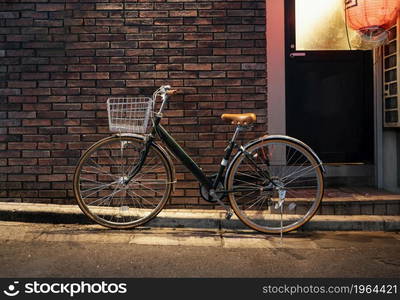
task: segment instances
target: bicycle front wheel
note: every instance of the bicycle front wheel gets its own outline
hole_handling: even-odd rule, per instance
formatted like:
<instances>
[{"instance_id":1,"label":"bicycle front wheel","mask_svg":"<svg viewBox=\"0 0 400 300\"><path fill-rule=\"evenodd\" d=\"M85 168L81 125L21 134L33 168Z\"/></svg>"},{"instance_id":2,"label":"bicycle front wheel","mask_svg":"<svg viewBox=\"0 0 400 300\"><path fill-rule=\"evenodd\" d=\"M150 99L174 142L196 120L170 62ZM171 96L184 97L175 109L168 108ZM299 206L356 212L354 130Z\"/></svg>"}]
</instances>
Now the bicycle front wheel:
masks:
<instances>
[{"instance_id":1,"label":"bicycle front wheel","mask_svg":"<svg viewBox=\"0 0 400 300\"><path fill-rule=\"evenodd\" d=\"M165 205L170 196L173 182L173 173L169 161L165 155L156 145L152 144L141 168L127 184L126 180L141 160L141 152L144 148L144 139L128 136L112 136L99 141L87 150L80 159L74 175L73 186L75 196L81 210L91 219L104 226L119 229L136 227L145 223L157 215Z\"/></svg>"},{"instance_id":2,"label":"bicycle front wheel","mask_svg":"<svg viewBox=\"0 0 400 300\"><path fill-rule=\"evenodd\" d=\"M274 233L287 232L297 229L311 219L318 209L322 199L324 190L323 175L319 163L307 149L298 143L280 138L262 140L246 149L246 153L243 153L234 160L227 176L226 186L231 206L240 220L252 229L266 233Z\"/></svg>"}]
</instances>

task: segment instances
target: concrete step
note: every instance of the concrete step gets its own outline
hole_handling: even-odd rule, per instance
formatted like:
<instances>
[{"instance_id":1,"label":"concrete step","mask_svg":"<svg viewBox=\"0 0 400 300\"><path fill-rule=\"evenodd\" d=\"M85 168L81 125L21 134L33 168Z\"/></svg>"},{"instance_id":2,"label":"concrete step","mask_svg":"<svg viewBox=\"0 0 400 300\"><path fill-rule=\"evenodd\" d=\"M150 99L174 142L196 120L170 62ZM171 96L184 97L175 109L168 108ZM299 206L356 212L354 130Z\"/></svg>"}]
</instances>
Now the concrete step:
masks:
<instances>
[{"instance_id":1,"label":"concrete step","mask_svg":"<svg viewBox=\"0 0 400 300\"><path fill-rule=\"evenodd\" d=\"M6 203L0 203L0 221L13 221L37 223L70 224L91 224L92 222L82 213L77 205L34 204L28 203ZM189 228L211 228L243 230L249 230L235 215L231 220L225 220L225 212L221 210L179 209L163 209L157 217L142 227ZM299 230L306 231L326 230L337 231L396 231L400 230L400 216L358 215L346 216L348 215L316 215Z\"/></svg>"}]
</instances>

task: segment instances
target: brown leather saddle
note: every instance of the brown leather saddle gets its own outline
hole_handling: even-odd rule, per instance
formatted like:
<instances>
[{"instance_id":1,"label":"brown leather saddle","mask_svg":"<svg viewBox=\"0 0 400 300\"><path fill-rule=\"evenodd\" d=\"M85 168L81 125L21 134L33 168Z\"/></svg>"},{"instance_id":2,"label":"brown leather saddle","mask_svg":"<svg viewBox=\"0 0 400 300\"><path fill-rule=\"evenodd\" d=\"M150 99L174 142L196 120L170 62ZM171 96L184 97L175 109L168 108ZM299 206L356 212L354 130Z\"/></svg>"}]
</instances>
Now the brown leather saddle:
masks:
<instances>
[{"instance_id":1,"label":"brown leather saddle","mask_svg":"<svg viewBox=\"0 0 400 300\"><path fill-rule=\"evenodd\" d=\"M220 119L231 122L231 124L240 125L248 125L255 122L256 120L256 115L253 113L246 113L242 114L222 114Z\"/></svg>"}]
</instances>

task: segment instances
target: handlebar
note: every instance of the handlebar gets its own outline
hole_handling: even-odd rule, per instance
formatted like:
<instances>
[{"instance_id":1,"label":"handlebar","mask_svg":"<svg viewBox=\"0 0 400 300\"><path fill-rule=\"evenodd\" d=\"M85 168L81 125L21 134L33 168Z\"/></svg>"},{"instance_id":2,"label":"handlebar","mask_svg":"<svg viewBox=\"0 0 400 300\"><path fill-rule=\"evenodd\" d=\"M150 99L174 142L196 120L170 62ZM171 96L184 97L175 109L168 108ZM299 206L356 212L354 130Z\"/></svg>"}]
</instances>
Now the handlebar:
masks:
<instances>
[{"instance_id":1,"label":"handlebar","mask_svg":"<svg viewBox=\"0 0 400 300\"><path fill-rule=\"evenodd\" d=\"M159 114L161 115L164 109L164 107L169 97L177 93L178 91L179 90L172 89L170 85L164 85L166 86L162 86L153 93L153 99L154 103L155 103L157 96L160 95L163 101L162 102L160 109L158 113Z\"/></svg>"},{"instance_id":2,"label":"handlebar","mask_svg":"<svg viewBox=\"0 0 400 300\"><path fill-rule=\"evenodd\" d=\"M166 94L169 96L176 94L178 91L179 90L172 89L167 91L166 90Z\"/></svg>"}]
</instances>

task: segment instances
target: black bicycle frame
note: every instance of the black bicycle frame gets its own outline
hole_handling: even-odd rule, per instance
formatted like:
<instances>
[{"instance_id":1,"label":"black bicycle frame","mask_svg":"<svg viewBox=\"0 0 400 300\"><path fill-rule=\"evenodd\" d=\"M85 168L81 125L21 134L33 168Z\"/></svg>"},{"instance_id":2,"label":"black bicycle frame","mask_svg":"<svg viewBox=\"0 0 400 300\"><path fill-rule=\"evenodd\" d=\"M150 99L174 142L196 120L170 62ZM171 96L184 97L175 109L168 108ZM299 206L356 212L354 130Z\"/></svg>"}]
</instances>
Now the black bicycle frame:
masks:
<instances>
[{"instance_id":1,"label":"black bicycle frame","mask_svg":"<svg viewBox=\"0 0 400 300\"><path fill-rule=\"evenodd\" d=\"M216 189L223 176L223 174L227 166L233 150L236 146L235 140L240 130L241 129L237 128L225 151L225 154L221 162L216 178L211 182L207 177L202 170L160 123L162 117L156 116L153 123L153 128L139 159L139 163L130 173L126 182L128 182L139 172L143 165L147 156L150 146L154 141L156 134L163 141L168 148L196 178L199 182L209 190ZM247 158L253 163L256 169L260 169L251 157ZM246 156L250 156L243 148L239 148L239 151L243 152ZM245 189L241 189L241 191L245 191ZM229 192L228 190L223 192ZM269 178L268 173L267 178ZM260 170L263 174L262 170Z\"/></svg>"},{"instance_id":2,"label":"black bicycle frame","mask_svg":"<svg viewBox=\"0 0 400 300\"><path fill-rule=\"evenodd\" d=\"M215 189L221 179L227 164L221 164L217 176L213 183L208 179L202 170L176 141L160 123L160 118L156 117L154 121L154 125L152 134L153 138L155 132L159 137L165 144L168 148L182 163L197 179L200 183L208 189ZM225 158L226 162L228 160L232 152L234 145L232 141L226 151Z\"/></svg>"}]
</instances>

